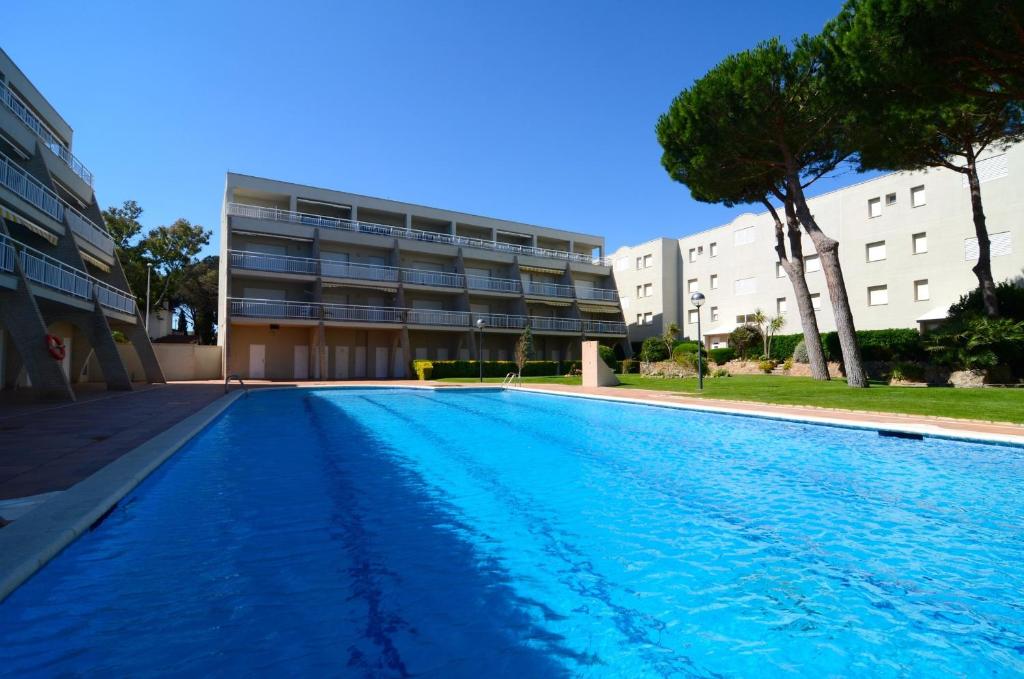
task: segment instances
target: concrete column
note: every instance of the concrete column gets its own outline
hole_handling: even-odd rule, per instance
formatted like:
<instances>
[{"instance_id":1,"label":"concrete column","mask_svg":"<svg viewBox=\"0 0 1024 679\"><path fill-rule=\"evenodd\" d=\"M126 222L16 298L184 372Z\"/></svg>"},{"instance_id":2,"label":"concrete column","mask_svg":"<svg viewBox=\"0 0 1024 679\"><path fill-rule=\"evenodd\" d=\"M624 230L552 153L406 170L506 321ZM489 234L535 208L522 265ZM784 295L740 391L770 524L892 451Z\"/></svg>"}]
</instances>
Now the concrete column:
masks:
<instances>
[{"instance_id":1,"label":"concrete column","mask_svg":"<svg viewBox=\"0 0 1024 679\"><path fill-rule=\"evenodd\" d=\"M293 212L297 212L297 198L294 194L289 197L289 210Z\"/></svg>"},{"instance_id":2,"label":"concrete column","mask_svg":"<svg viewBox=\"0 0 1024 679\"><path fill-rule=\"evenodd\" d=\"M354 203L351 207L351 220L354 221L358 221L358 208Z\"/></svg>"},{"instance_id":3,"label":"concrete column","mask_svg":"<svg viewBox=\"0 0 1024 679\"><path fill-rule=\"evenodd\" d=\"M0 288L0 326L6 328L20 360L20 364L25 367L34 391L44 398L58 400L76 400L71 386L59 363L49 355L46 344L47 326L21 272L20 262L17 266L20 281L16 289ZM12 356L8 364L8 374L11 381L16 380L21 368Z\"/></svg>"},{"instance_id":4,"label":"concrete column","mask_svg":"<svg viewBox=\"0 0 1024 679\"><path fill-rule=\"evenodd\" d=\"M405 213L405 230L412 230L412 215L409 213Z\"/></svg>"},{"instance_id":5,"label":"concrete column","mask_svg":"<svg viewBox=\"0 0 1024 679\"><path fill-rule=\"evenodd\" d=\"M59 313L59 320L65 320L70 322L85 335L97 358L108 390L127 391L132 389L131 377L122 359L112 335L108 321L97 303L93 311L76 310Z\"/></svg>"},{"instance_id":6,"label":"concrete column","mask_svg":"<svg viewBox=\"0 0 1024 679\"><path fill-rule=\"evenodd\" d=\"M455 221L451 221L450 224L450 234L454 236L455 234L456 236L457 231L456 227L457 225Z\"/></svg>"},{"instance_id":7,"label":"concrete column","mask_svg":"<svg viewBox=\"0 0 1024 679\"><path fill-rule=\"evenodd\" d=\"M144 326L141 314L136 309L136 323L123 330L135 349L144 371L146 381L150 383L166 383L162 369L156 357L152 344ZM224 327L224 321L220 321L220 332Z\"/></svg>"}]
</instances>

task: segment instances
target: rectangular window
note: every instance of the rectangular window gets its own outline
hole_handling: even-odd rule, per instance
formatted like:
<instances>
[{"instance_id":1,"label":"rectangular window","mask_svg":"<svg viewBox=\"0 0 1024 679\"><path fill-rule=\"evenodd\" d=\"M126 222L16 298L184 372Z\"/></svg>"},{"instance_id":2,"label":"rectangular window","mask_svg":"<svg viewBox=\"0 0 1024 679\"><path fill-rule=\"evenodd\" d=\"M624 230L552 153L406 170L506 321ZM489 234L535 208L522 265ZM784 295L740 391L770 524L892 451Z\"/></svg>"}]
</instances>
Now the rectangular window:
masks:
<instances>
[{"instance_id":1,"label":"rectangular window","mask_svg":"<svg viewBox=\"0 0 1024 679\"><path fill-rule=\"evenodd\" d=\"M785 272L781 262L777 261L775 263L775 274L776 278L782 278L785 276Z\"/></svg>"},{"instance_id":2,"label":"rectangular window","mask_svg":"<svg viewBox=\"0 0 1024 679\"><path fill-rule=\"evenodd\" d=\"M1011 254L1012 249L1011 232L989 233L990 245L990 256L993 257L1005 256ZM979 256L979 247L977 237L974 237L965 239L965 261L977 260Z\"/></svg>"},{"instance_id":3,"label":"rectangular window","mask_svg":"<svg viewBox=\"0 0 1024 679\"><path fill-rule=\"evenodd\" d=\"M736 324L754 323L755 314L741 314L736 316Z\"/></svg>"},{"instance_id":4,"label":"rectangular window","mask_svg":"<svg viewBox=\"0 0 1024 679\"><path fill-rule=\"evenodd\" d=\"M737 295L742 295L753 294L757 292L756 279L755 277L748 277L750 278L737 279L734 284L734 293Z\"/></svg>"},{"instance_id":5,"label":"rectangular window","mask_svg":"<svg viewBox=\"0 0 1024 679\"><path fill-rule=\"evenodd\" d=\"M873 306L888 305L888 293L886 285L868 287L868 302L869 306Z\"/></svg>"},{"instance_id":6,"label":"rectangular window","mask_svg":"<svg viewBox=\"0 0 1024 679\"><path fill-rule=\"evenodd\" d=\"M643 268L650 268L653 264L653 255L648 254L644 256L643 261Z\"/></svg>"},{"instance_id":7,"label":"rectangular window","mask_svg":"<svg viewBox=\"0 0 1024 679\"><path fill-rule=\"evenodd\" d=\"M717 242L712 242L709 249L710 251L710 257L717 257L718 251L718 249Z\"/></svg>"},{"instance_id":8,"label":"rectangular window","mask_svg":"<svg viewBox=\"0 0 1024 679\"><path fill-rule=\"evenodd\" d=\"M924 232L912 234L912 246L913 254L922 254L927 252L928 250L927 234Z\"/></svg>"},{"instance_id":9,"label":"rectangular window","mask_svg":"<svg viewBox=\"0 0 1024 679\"><path fill-rule=\"evenodd\" d=\"M821 293L814 293L810 295L813 310L821 310Z\"/></svg>"},{"instance_id":10,"label":"rectangular window","mask_svg":"<svg viewBox=\"0 0 1024 679\"><path fill-rule=\"evenodd\" d=\"M717 274L712 274L710 277L710 289L718 289L718 282L719 278Z\"/></svg>"},{"instance_id":11,"label":"rectangular window","mask_svg":"<svg viewBox=\"0 0 1024 679\"><path fill-rule=\"evenodd\" d=\"M926 204L926 194L924 184L916 187L911 188L910 191L911 206L914 208L922 206Z\"/></svg>"},{"instance_id":12,"label":"rectangular window","mask_svg":"<svg viewBox=\"0 0 1024 679\"><path fill-rule=\"evenodd\" d=\"M866 261L869 262L881 261L886 259L886 246L885 241L877 241L879 242L869 243L866 246Z\"/></svg>"},{"instance_id":13,"label":"rectangular window","mask_svg":"<svg viewBox=\"0 0 1024 679\"><path fill-rule=\"evenodd\" d=\"M688 324L696 324L698 317L698 309L689 309L688 312Z\"/></svg>"},{"instance_id":14,"label":"rectangular window","mask_svg":"<svg viewBox=\"0 0 1024 679\"><path fill-rule=\"evenodd\" d=\"M712 321L719 321L719 308L716 306L712 306L710 310L710 316Z\"/></svg>"},{"instance_id":15,"label":"rectangular window","mask_svg":"<svg viewBox=\"0 0 1024 679\"><path fill-rule=\"evenodd\" d=\"M695 248L690 248L689 251L689 261L691 262L695 262L697 258L697 249Z\"/></svg>"},{"instance_id":16,"label":"rectangular window","mask_svg":"<svg viewBox=\"0 0 1024 679\"><path fill-rule=\"evenodd\" d=\"M689 279L687 282L687 292L694 292L698 290L698 279Z\"/></svg>"},{"instance_id":17,"label":"rectangular window","mask_svg":"<svg viewBox=\"0 0 1024 679\"><path fill-rule=\"evenodd\" d=\"M880 198L873 198L868 200L868 210L869 218L873 218L880 217L882 213L882 207Z\"/></svg>"},{"instance_id":18,"label":"rectangular window","mask_svg":"<svg viewBox=\"0 0 1024 679\"><path fill-rule=\"evenodd\" d=\"M756 236L755 226L745 227L746 228L739 229L734 232L734 245L739 246L749 244L755 242Z\"/></svg>"},{"instance_id":19,"label":"rectangular window","mask_svg":"<svg viewBox=\"0 0 1024 679\"><path fill-rule=\"evenodd\" d=\"M643 286L643 297L651 297L653 293L652 294L652 290L653 284L649 283Z\"/></svg>"},{"instance_id":20,"label":"rectangular window","mask_svg":"<svg viewBox=\"0 0 1024 679\"><path fill-rule=\"evenodd\" d=\"M636 324L638 325L642 325L643 323L643 314L639 313L636 316Z\"/></svg>"},{"instance_id":21,"label":"rectangular window","mask_svg":"<svg viewBox=\"0 0 1024 679\"><path fill-rule=\"evenodd\" d=\"M643 286L641 285L637 285L636 288L636 297L638 298L642 298L643 296Z\"/></svg>"},{"instance_id":22,"label":"rectangular window","mask_svg":"<svg viewBox=\"0 0 1024 679\"><path fill-rule=\"evenodd\" d=\"M653 312L648 312L644 314L644 325L652 325L653 323Z\"/></svg>"},{"instance_id":23,"label":"rectangular window","mask_svg":"<svg viewBox=\"0 0 1024 679\"><path fill-rule=\"evenodd\" d=\"M914 295L915 301L925 301L930 299L929 283L927 279L920 280L914 281Z\"/></svg>"},{"instance_id":24,"label":"rectangular window","mask_svg":"<svg viewBox=\"0 0 1024 679\"><path fill-rule=\"evenodd\" d=\"M887 207L896 205L897 200L897 193L888 193L886 197L885 203Z\"/></svg>"},{"instance_id":25,"label":"rectangular window","mask_svg":"<svg viewBox=\"0 0 1024 679\"><path fill-rule=\"evenodd\" d=\"M785 297L780 297L782 298L777 298L776 303L777 311L777 315L782 315L786 313L788 309L787 305L787 301Z\"/></svg>"},{"instance_id":26,"label":"rectangular window","mask_svg":"<svg viewBox=\"0 0 1024 679\"><path fill-rule=\"evenodd\" d=\"M643 257L637 257L636 260L636 270L639 270L643 268Z\"/></svg>"},{"instance_id":27,"label":"rectangular window","mask_svg":"<svg viewBox=\"0 0 1024 679\"><path fill-rule=\"evenodd\" d=\"M805 267L805 272L813 272L821 270L821 265L819 256L815 254L805 257L804 261Z\"/></svg>"}]
</instances>

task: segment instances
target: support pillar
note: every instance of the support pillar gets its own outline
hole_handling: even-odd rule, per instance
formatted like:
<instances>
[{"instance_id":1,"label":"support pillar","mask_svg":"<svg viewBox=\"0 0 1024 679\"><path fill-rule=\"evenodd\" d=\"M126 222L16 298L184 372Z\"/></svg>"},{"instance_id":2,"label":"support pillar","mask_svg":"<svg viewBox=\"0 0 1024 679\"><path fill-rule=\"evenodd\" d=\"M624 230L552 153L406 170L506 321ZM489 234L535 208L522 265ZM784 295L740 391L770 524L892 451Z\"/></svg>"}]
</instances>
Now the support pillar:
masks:
<instances>
[{"instance_id":1,"label":"support pillar","mask_svg":"<svg viewBox=\"0 0 1024 679\"><path fill-rule=\"evenodd\" d=\"M7 331L30 380L33 390L46 399L75 401L75 397L68 378L61 368L60 363L52 358L48 352L46 344L47 325L21 273L18 263L19 281L17 289L0 288L0 323ZM11 373L11 380L16 380L18 371ZM8 368L16 367L12 358Z\"/></svg>"},{"instance_id":2,"label":"support pillar","mask_svg":"<svg viewBox=\"0 0 1024 679\"><path fill-rule=\"evenodd\" d=\"M112 335L107 319L97 304L93 311L64 311L59 314L59 319L71 322L85 337L95 354L103 375L108 390L123 391L132 391L131 377L122 359Z\"/></svg>"}]
</instances>

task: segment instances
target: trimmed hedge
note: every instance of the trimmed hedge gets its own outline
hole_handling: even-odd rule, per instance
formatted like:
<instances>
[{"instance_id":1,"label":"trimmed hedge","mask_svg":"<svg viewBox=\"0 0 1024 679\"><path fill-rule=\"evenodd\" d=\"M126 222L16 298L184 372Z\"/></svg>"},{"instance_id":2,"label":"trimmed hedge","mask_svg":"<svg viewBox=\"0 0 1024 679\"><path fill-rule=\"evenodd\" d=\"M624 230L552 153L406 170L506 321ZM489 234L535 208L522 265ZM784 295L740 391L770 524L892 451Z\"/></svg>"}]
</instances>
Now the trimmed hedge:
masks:
<instances>
[{"instance_id":1,"label":"trimmed hedge","mask_svg":"<svg viewBox=\"0 0 1024 679\"><path fill-rule=\"evenodd\" d=\"M412 361L412 370L419 380L450 378L475 377L479 376L479 365L477 361L450 360L442 361L418 359ZM574 369L581 369L581 361L546 361L534 360L525 362L522 375L525 377L562 375ZM483 377L504 377L511 372L516 372L518 366L512 361L483 361Z\"/></svg>"},{"instance_id":2,"label":"trimmed hedge","mask_svg":"<svg viewBox=\"0 0 1024 679\"><path fill-rule=\"evenodd\" d=\"M794 333L796 334L776 335L772 338L772 343L770 357L775 360L782 361L792 356L796 346L799 342L803 340L803 333Z\"/></svg>"},{"instance_id":3,"label":"trimmed hedge","mask_svg":"<svg viewBox=\"0 0 1024 679\"><path fill-rule=\"evenodd\" d=\"M718 348L708 350L708 355L713 362L719 365L726 363L736 357L736 353L732 348L726 347Z\"/></svg>"},{"instance_id":4,"label":"trimmed hedge","mask_svg":"<svg viewBox=\"0 0 1024 679\"><path fill-rule=\"evenodd\" d=\"M614 371L617 365L617 362L615 350L611 347L602 345L599 345L598 349L599 355L606 365Z\"/></svg>"},{"instance_id":5,"label":"trimmed hedge","mask_svg":"<svg viewBox=\"0 0 1024 679\"><path fill-rule=\"evenodd\" d=\"M891 328L878 330L857 331L856 335L861 351L862 359L866 361L888 361L899 360L903 361L920 360L926 357L921 335L915 328ZM827 360L842 361L842 351L837 333L829 332L822 335L822 340Z\"/></svg>"}]
</instances>

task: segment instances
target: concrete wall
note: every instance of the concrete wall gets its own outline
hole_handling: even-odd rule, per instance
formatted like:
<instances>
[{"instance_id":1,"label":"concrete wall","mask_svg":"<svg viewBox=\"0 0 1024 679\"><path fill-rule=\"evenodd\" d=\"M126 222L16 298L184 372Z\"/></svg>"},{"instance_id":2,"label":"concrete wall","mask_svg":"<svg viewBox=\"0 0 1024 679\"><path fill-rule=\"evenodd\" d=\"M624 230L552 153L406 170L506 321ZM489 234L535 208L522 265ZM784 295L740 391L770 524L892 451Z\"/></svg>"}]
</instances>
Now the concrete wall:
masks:
<instances>
[{"instance_id":1,"label":"concrete wall","mask_svg":"<svg viewBox=\"0 0 1024 679\"><path fill-rule=\"evenodd\" d=\"M204 380L219 379L221 375L221 369L222 351L221 347L192 344L166 344L158 343L153 345L155 353L167 380L171 381L182 380Z\"/></svg>"}]
</instances>

